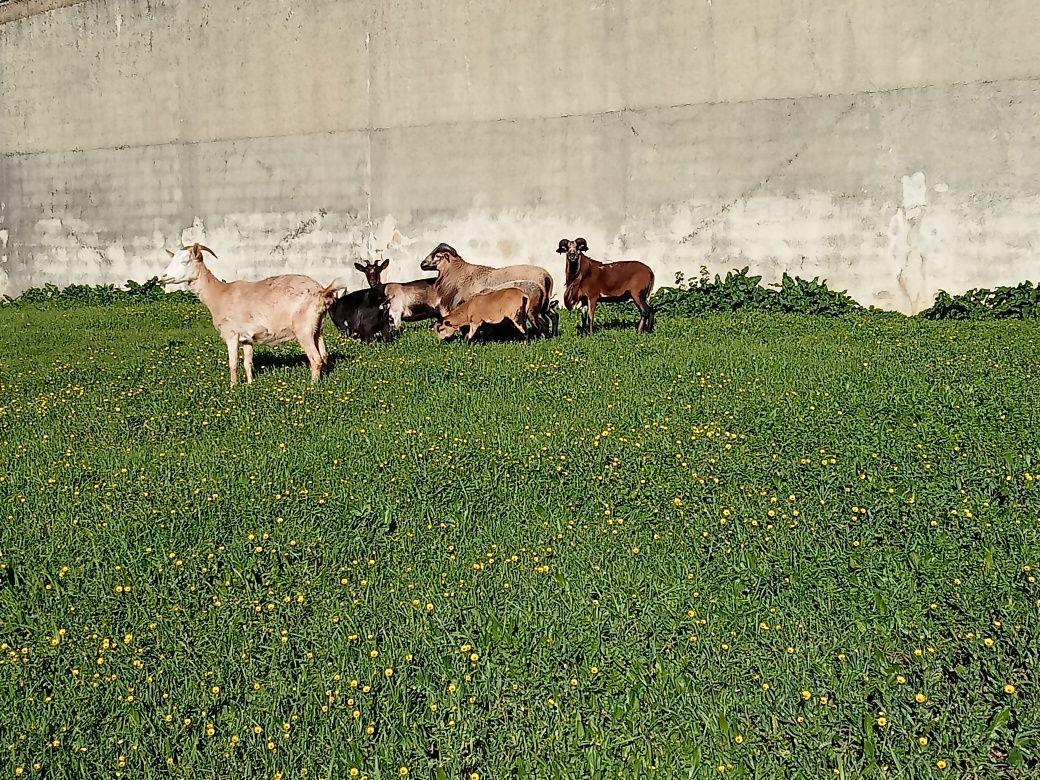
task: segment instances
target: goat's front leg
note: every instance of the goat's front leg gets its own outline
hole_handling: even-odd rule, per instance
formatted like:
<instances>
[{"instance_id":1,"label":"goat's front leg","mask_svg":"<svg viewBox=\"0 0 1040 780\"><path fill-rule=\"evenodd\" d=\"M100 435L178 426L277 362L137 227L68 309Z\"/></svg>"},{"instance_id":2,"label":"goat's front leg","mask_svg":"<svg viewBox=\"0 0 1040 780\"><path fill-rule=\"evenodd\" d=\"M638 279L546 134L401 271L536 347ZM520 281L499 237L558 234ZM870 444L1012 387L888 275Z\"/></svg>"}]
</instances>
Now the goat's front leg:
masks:
<instances>
[{"instance_id":1,"label":"goat's front leg","mask_svg":"<svg viewBox=\"0 0 1040 780\"><path fill-rule=\"evenodd\" d=\"M243 360L247 384L253 382L253 345L248 343L243 343L242 346Z\"/></svg>"},{"instance_id":2,"label":"goat's front leg","mask_svg":"<svg viewBox=\"0 0 1040 780\"><path fill-rule=\"evenodd\" d=\"M237 337L233 337L226 340L228 355L228 364L230 376L230 383L233 388L237 383L238 342Z\"/></svg>"}]
</instances>

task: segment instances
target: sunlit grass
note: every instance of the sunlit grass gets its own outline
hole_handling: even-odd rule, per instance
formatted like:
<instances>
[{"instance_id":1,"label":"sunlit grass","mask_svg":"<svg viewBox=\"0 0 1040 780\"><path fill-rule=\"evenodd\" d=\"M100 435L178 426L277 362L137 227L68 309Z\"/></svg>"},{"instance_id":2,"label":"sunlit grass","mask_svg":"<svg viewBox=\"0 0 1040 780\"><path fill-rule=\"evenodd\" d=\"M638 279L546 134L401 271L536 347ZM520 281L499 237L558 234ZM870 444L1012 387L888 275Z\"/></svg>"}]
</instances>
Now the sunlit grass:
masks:
<instances>
[{"instance_id":1,"label":"sunlit grass","mask_svg":"<svg viewBox=\"0 0 1040 780\"><path fill-rule=\"evenodd\" d=\"M0 773L30 777L486 777L1031 777L1037 771L1040 481L1037 323L942 324L875 315L843 320L753 314L658 320L656 334L639 337L632 318L582 339L565 316L560 338L531 344L442 345L418 326L390 346L361 346L328 333L335 365L315 389L298 348L259 349L257 383L229 390L223 349L200 305L160 303L139 306L4 309L0 329Z\"/></svg>"}]
</instances>

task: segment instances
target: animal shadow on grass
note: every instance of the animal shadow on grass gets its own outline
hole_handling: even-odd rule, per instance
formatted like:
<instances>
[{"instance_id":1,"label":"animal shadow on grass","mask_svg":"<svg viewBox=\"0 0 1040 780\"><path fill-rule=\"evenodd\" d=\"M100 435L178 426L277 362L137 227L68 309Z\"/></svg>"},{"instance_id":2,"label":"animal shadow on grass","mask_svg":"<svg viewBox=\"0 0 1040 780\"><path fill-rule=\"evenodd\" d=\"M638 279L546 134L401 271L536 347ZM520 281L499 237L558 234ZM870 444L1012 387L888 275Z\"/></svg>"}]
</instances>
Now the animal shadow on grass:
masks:
<instances>
[{"instance_id":1,"label":"animal shadow on grass","mask_svg":"<svg viewBox=\"0 0 1040 780\"><path fill-rule=\"evenodd\" d=\"M490 342L524 342L524 336L509 322L503 322L493 325L485 325L481 327L473 343ZM460 332L454 340L465 343L465 337Z\"/></svg>"},{"instance_id":2,"label":"animal shadow on grass","mask_svg":"<svg viewBox=\"0 0 1040 780\"><path fill-rule=\"evenodd\" d=\"M254 354L254 369L257 376L280 369L293 369L300 368L309 369L309 364L306 355L300 354L282 354L257 350ZM353 356L337 350L328 350L328 360L321 374L326 376L334 371L337 364L344 361L348 362L352 360Z\"/></svg>"},{"instance_id":3,"label":"animal shadow on grass","mask_svg":"<svg viewBox=\"0 0 1040 780\"><path fill-rule=\"evenodd\" d=\"M639 313L635 311L631 304L600 304L596 312L596 331L634 331L640 322ZM578 317L576 326L579 336L586 335L586 330L582 327L580 315Z\"/></svg>"}]
</instances>

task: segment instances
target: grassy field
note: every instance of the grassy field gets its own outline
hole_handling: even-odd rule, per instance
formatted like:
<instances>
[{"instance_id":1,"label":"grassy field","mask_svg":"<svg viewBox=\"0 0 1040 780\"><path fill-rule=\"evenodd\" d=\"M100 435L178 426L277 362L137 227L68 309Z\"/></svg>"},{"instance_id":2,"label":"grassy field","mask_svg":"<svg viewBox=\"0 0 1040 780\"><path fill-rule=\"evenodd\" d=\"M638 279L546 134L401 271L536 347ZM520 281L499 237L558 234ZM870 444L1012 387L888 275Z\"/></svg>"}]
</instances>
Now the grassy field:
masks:
<instances>
[{"instance_id":1,"label":"grassy field","mask_svg":"<svg viewBox=\"0 0 1040 780\"><path fill-rule=\"evenodd\" d=\"M159 303L135 307L0 308L0 777L545 778L749 777L1030 778L1040 771L1040 584L1040 325L1034 323L934 324L881 314L840 321L768 314L660 320L652 337L608 325L593 338L579 338L565 316L560 338L534 344L438 345L428 330L412 329L391 346L363 346L331 336L333 371L313 390L297 349L258 349L259 381L229 391L223 348L200 305Z\"/></svg>"}]
</instances>

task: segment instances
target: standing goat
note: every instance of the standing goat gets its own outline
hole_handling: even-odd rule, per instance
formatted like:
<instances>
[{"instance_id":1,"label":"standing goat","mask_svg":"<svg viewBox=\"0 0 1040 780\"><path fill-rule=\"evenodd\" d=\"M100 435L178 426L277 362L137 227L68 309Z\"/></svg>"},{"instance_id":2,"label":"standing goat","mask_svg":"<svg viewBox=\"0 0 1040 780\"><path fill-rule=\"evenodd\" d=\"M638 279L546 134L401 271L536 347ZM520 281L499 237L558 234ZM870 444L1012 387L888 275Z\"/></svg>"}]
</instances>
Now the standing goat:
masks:
<instances>
[{"instance_id":1,"label":"standing goat","mask_svg":"<svg viewBox=\"0 0 1040 780\"><path fill-rule=\"evenodd\" d=\"M633 301L640 313L637 329L639 333L652 332L655 320L654 310L648 300L654 283L654 272L644 263L637 261L620 261L609 263L597 261L587 256L588 244L584 238L580 237L574 240L560 239L556 252L566 256L564 304L567 309L571 309L576 305L582 305L582 324L590 335L593 330L597 301L618 302Z\"/></svg>"},{"instance_id":2,"label":"standing goat","mask_svg":"<svg viewBox=\"0 0 1040 780\"><path fill-rule=\"evenodd\" d=\"M212 250L197 243L176 252L167 251L172 259L160 278L161 283L187 283L211 312L213 324L227 346L231 386L237 383L238 348L241 344L247 383L253 381L253 347L254 343L275 344L297 339L306 354L310 366L312 382L316 382L328 358L321 332L323 319L335 296L335 282L324 288L310 277L295 274L275 276L257 281L240 280L225 282L217 278L204 263L202 253L207 252L215 258Z\"/></svg>"}]
</instances>

